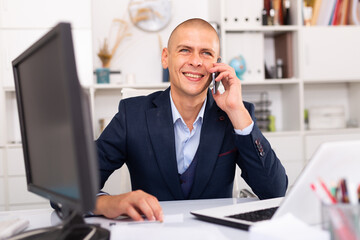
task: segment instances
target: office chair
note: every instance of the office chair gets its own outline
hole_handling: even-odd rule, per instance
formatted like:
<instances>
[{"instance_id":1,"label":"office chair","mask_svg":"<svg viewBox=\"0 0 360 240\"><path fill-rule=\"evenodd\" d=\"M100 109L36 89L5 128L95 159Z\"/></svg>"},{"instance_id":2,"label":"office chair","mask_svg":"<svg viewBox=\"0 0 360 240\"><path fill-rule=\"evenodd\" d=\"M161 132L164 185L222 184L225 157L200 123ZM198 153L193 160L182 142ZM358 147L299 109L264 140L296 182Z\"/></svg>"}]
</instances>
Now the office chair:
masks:
<instances>
[{"instance_id":1,"label":"office chair","mask_svg":"<svg viewBox=\"0 0 360 240\"><path fill-rule=\"evenodd\" d=\"M112 195L115 195L125 193L132 191L131 184L131 182L129 172L127 167L125 163L121 168L113 172L109 178L106 182L104 187L102 190ZM127 88L123 88L121 92L122 94L122 99L128 98L131 97L142 96L150 94L156 91L163 90L161 89L139 89Z\"/></svg>"}]
</instances>

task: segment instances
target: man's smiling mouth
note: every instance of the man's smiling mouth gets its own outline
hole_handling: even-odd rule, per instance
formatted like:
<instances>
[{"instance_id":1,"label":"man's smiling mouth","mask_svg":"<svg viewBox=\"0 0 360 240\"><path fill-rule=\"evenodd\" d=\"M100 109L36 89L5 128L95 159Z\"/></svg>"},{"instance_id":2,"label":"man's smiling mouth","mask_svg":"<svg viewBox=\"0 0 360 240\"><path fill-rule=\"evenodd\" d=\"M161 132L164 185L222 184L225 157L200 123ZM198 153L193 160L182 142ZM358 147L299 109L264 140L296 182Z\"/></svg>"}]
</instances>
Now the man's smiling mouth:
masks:
<instances>
[{"instance_id":1,"label":"man's smiling mouth","mask_svg":"<svg viewBox=\"0 0 360 240\"><path fill-rule=\"evenodd\" d=\"M188 73L186 72L184 73L183 73L186 77L195 78L195 79L199 79L205 76L201 74Z\"/></svg>"}]
</instances>

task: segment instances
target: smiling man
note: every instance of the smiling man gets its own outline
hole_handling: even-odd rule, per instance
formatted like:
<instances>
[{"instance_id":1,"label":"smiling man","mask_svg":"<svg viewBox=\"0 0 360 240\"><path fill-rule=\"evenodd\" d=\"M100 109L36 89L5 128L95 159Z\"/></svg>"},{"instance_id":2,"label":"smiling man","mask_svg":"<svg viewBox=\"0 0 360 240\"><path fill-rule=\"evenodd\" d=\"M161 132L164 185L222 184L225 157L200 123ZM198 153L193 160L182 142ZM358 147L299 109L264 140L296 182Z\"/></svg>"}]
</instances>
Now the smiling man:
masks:
<instances>
[{"instance_id":1,"label":"smiling man","mask_svg":"<svg viewBox=\"0 0 360 240\"><path fill-rule=\"evenodd\" d=\"M254 108L252 104L242 101L241 84L233 69L225 63L216 63L220 50L219 38L213 27L207 22L201 19L190 19L176 27L169 38L168 45L162 52L162 66L169 69L170 88L164 91L141 97L131 98L120 101L118 112L96 142L98 151L102 187L113 171L119 168L125 163L129 169L133 192L112 196L105 194L98 197L95 213L111 218L126 214L136 220L143 221L142 215L151 220L163 220L162 211L158 201L232 197L232 191L236 164L241 168L241 175L260 199L284 196L287 188L287 178L285 170L268 142L259 130L254 119ZM213 72L220 72L215 81L222 81L225 91L214 95L208 90Z\"/></svg>"}]
</instances>

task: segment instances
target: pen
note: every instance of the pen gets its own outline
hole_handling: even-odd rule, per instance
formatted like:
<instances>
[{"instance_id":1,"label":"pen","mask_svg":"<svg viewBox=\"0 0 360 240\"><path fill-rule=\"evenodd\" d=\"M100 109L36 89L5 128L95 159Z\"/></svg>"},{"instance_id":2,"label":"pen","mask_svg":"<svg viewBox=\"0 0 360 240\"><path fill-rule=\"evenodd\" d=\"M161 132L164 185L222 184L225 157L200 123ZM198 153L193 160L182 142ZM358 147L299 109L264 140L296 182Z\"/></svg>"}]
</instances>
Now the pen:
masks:
<instances>
[{"instance_id":1,"label":"pen","mask_svg":"<svg viewBox=\"0 0 360 240\"><path fill-rule=\"evenodd\" d=\"M358 200L359 204L360 202L360 183L357 190Z\"/></svg>"},{"instance_id":2,"label":"pen","mask_svg":"<svg viewBox=\"0 0 360 240\"><path fill-rule=\"evenodd\" d=\"M321 187L325 194L326 194L327 198L329 198L331 203L333 203L333 204L337 202L337 200L335 198L330 192L324 182L320 179L319 178L319 182Z\"/></svg>"},{"instance_id":3,"label":"pen","mask_svg":"<svg viewBox=\"0 0 360 240\"><path fill-rule=\"evenodd\" d=\"M122 225L133 225L142 224L157 223L163 223L160 221L150 221L144 220L146 221L138 221L122 222L111 222L110 221L109 226L114 226L119 224Z\"/></svg>"},{"instance_id":4,"label":"pen","mask_svg":"<svg viewBox=\"0 0 360 240\"><path fill-rule=\"evenodd\" d=\"M338 187L337 189L337 186L333 184L332 185L330 188L330 192L332 196L336 199Z\"/></svg>"},{"instance_id":5,"label":"pen","mask_svg":"<svg viewBox=\"0 0 360 240\"><path fill-rule=\"evenodd\" d=\"M332 202L332 201L326 194L322 189L322 188L318 186L317 182L313 183L311 183L310 186L313 191L317 196L322 203L327 204L331 204Z\"/></svg>"},{"instance_id":6,"label":"pen","mask_svg":"<svg viewBox=\"0 0 360 240\"><path fill-rule=\"evenodd\" d=\"M340 189L342 193L342 202L345 203L349 203L349 200L347 186L346 181L345 179L341 179L340 182Z\"/></svg>"}]
</instances>

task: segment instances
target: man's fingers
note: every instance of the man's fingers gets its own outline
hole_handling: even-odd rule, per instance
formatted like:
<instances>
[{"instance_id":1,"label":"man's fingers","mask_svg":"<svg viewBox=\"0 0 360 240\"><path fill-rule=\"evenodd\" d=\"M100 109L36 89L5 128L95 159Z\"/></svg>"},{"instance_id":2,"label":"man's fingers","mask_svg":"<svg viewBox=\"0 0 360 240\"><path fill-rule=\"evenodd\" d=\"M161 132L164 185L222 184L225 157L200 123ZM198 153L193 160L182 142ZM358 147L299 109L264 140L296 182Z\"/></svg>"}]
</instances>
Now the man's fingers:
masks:
<instances>
[{"instance_id":1,"label":"man's fingers","mask_svg":"<svg viewBox=\"0 0 360 240\"><path fill-rule=\"evenodd\" d=\"M143 198L142 200L141 198L137 204L137 207L141 213L143 213L149 221L154 221L156 220L154 214L154 213L152 209L146 199Z\"/></svg>"},{"instance_id":2,"label":"man's fingers","mask_svg":"<svg viewBox=\"0 0 360 240\"><path fill-rule=\"evenodd\" d=\"M114 196L108 196L98 197L97 202L97 206L96 213L104 215L109 218L114 218L120 215L126 214L133 219L137 221L144 221L142 215L145 215L146 218L151 221L157 220L159 221L163 221L163 216L162 209L156 197L139 190L131 192Z\"/></svg>"},{"instance_id":3,"label":"man's fingers","mask_svg":"<svg viewBox=\"0 0 360 240\"><path fill-rule=\"evenodd\" d=\"M131 205L129 205L126 209L126 214L134 220L137 221L144 221L144 220L138 211Z\"/></svg>"},{"instance_id":4,"label":"man's fingers","mask_svg":"<svg viewBox=\"0 0 360 240\"><path fill-rule=\"evenodd\" d=\"M149 198L147 200L149 204L150 208L151 207L156 219L157 220L161 222L163 221L163 216L162 209L156 197L152 196L149 196Z\"/></svg>"},{"instance_id":5,"label":"man's fingers","mask_svg":"<svg viewBox=\"0 0 360 240\"><path fill-rule=\"evenodd\" d=\"M148 220L153 221L157 220L162 221L163 219L162 210L157 198L151 195L139 190L140 191L135 191L131 193L131 201L130 203L139 214L143 214Z\"/></svg>"}]
</instances>

